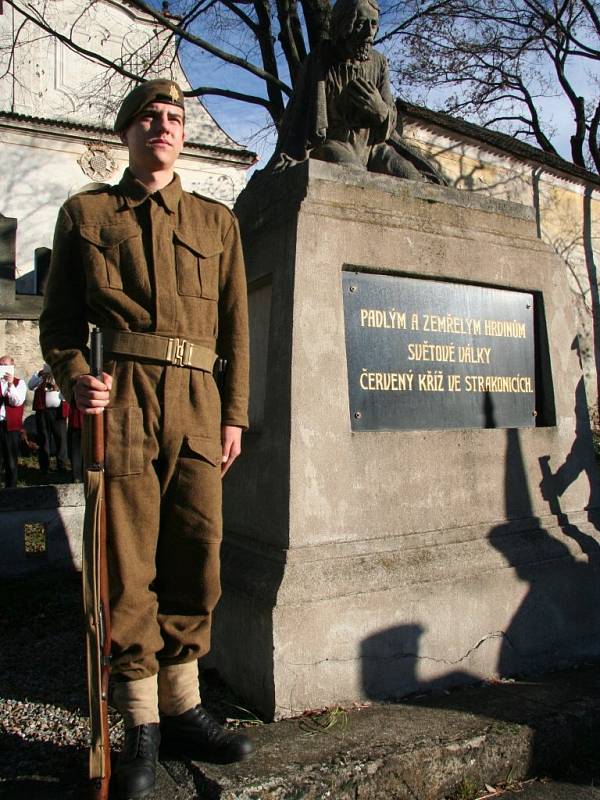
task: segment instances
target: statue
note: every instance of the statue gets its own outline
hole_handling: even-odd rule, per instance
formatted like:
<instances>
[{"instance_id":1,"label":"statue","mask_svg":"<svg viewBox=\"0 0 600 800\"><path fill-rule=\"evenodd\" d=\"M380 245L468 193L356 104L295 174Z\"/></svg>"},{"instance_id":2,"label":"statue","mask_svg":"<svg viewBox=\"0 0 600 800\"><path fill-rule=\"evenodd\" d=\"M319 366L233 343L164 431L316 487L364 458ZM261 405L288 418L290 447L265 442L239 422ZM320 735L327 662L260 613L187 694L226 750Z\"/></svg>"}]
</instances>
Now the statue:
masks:
<instances>
[{"instance_id":1,"label":"statue","mask_svg":"<svg viewBox=\"0 0 600 800\"><path fill-rule=\"evenodd\" d=\"M403 178L443 182L432 165L406 145L396 130L397 114L389 79L389 72L386 58L372 47L379 25L379 9L376 0L337 0L332 12L330 39L322 42L307 56L282 121L276 151L263 172L280 172L288 167L312 158Z\"/></svg>"}]
</instances>

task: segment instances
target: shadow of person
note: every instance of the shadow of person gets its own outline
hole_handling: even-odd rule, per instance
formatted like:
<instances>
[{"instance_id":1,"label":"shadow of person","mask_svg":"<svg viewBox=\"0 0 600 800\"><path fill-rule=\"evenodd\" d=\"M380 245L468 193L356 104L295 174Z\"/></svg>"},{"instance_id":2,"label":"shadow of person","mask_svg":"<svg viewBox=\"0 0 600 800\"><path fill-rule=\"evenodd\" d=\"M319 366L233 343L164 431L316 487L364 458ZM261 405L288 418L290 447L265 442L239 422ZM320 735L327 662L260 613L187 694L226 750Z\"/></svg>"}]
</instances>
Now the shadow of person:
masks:
<instances>
[{"instance_id":1,"label":"shadow of person","mask_svg":"<svg viewBox=\"0 0 600 800\"><path fill-rule=\"evenodd\" d=\"M68 712L87 712L87 699L84 658L84 636L80 581L80 575L50 569L25 578L5 579L0 582L0 698L40 705L54 705Z\"/></svg>"},{"instance_id":2,"label":"shadow of person","mask_svg":"<svg viewBox=\"0 0 600 800\"><path fill-rule=\"evenodd\" d=\"M484 391L483 410L485 424L484 427L488 429L497 427L495 416L493 400L489 391Z\"/></svg>"},{"instance_id":3,"label":"shadow of person","mask_svg":"<svg viewBox=\"0 0 600 800\"><path fill-rule=\"evenodd\" d=\"M600 598L600 587L596 566L600 549L594 538L582 532L563 515L558 520L562 532L578 542L583 553L594 553L593 564L589 559L581 560L571 553L566 544L542 528L539 518L534 516L518 430L509 428L507 435L505 482L506 523L493 528L488 535L489 543L505 557L507 564L528 587L527 593L506 628L498 663L498 674L507 676L576 661L594 655L600 631L597 609ZM598 482L595 475L592 486Z\"/></svg>"},{"instance_id":4,"label":"shadow of person","mask_svg":"<svg viewBox=\"0 0 600 800\"><path fill-rule=\"evenodd\" d=\"M505 521L490 530L487 539L505 560L506 579L502 579L502 567L492 590L499 594L485 600L509 611L519 604L497 636L501 640L496 673L505 678L580 662L597 655L600 638L600 583L597 565L598 546L594 538L580 531L572 523L552 534L545 530L534 513L519 431L507 429L504 459L504 485ZM569 774L573 779L587 781L589 775L582 772L573 757L573 748L562 752L556 729L559 708L568 710L572 702L580 699L579 687L573 678L560 679L550 676L524 682L497 684L493 691L465 690L434 698L436 689L481 681L467 671L451 669L432 681L419 681L419 671L428 654L420 651L419 643L425 631L423 623L414 621L376 633L365 639L361 646L363 689L367 697L376 700L401 698L409 692L430 692L427 696L404 697L402 703L465 712L496 723L526 725L533 729L530 764L532 775L539 769L555 775ZM593 552L593 557L582 558L561 540L562 532L578 542L583 556ZM456 603L457 620L461 612L460 602ZM557 713L549 721L551 708Z\"/></svg>"},{"instance_id":5,"label":"shadow of person","mask_svg":"<svg viewBox=\"0 0 600 800\"><path fill-rule=\"evenodd\" d=\"M571 523L568 514L564 513L559 499L574 482L583 474L588 481L590 494L586 509L589 520L598 530L600 521L600 484L598 468L593 453L593 441L591 428L589 422L588 409L583 376L577 384L575 396L575 409L576 429L573 444L563 463L553 473L550 464L550 455L542 456L539 460L542 476L540 483L540 489L544 498L548 503L552 514L555 515L564 533L577 541L583 553L587 555L590 563L600 560L600 546L594 537L587 535ZM578 340L575 339L571 348L578 350Z\"/></svg>"},{"instance_id":6,"label":"shadow of person","mask_svg":"<svg viewBox=\"0 0 600 800\"><path fill-rule=\"evenodd\" d=\"M527 587L526 593L506 628L496 670L500 676L520 675L580 663L597 656L600 633L600 586L598 564L599 546L594 537L581 531L560 510L556 494L558 483L551 484L547 470L547 459L540 459L545 495L560 527L553 535L542 527L539 518L534 516L518 430L507 430L505 482L506 523L493 528L488 535L489 543L505 558L507 565ZM531 768L540 763L557 775L565 774L586 779L568 755L555 751L553 739L555 729L542 726L536 728L531 750ZM563 490L584 469L581 465L589 463L591 443L585 435L587 411L581 380L576 395L577 430L576 439L558 479L552 475L553 481L563 481ZM579 545L580 553L574 552L558 538L561 534L572 538ZM598 476L588 472L591 498L596 496Z\"/></svg>"},{"instance_id":7,"label":"shadow of person","mask_svg":"<svg viewBox=\"0 0 600 800\"><path fill-rule=\"evenodd\" d=\"M49 742L28 740L19 735L4 732L0 734L0 795L3 800L76 800L85 796L88 783L84 749L69 745L59 746Z\"/></svg>"},{"instance_id":8,"label":"shadow of person","mask_svg":"<svg viewBox=\"0 0 600 800\"><path fill-rule=\"evenodd\" d=\"M439 679L423 680L419 673L419 665L423 663L425 657L420 651L420 641L426 630L421 624L409 623L383 630L364 639L361 645L362 688L367 698L373 700L382 701L397 700L417 691L422 692L436 692L447 687L472 684L480 681L476 675L462 670L447 672Z\"/></svg>"}]
</instances>

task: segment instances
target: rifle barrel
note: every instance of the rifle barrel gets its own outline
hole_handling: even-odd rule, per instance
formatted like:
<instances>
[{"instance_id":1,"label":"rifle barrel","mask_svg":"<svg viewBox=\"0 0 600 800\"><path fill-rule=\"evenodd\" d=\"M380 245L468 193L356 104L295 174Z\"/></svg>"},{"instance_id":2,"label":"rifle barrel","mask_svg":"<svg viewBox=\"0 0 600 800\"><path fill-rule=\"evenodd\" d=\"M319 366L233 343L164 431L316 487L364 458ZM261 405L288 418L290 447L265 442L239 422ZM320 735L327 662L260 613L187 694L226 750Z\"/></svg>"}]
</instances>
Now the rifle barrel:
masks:
<instances>
[{"instance_id":1,"label":"rifle barrel","mask_svg":"<svg viewBox=\"0 0 600 800\"><path fill-rule=\"evenodd\" d=\"M99 601L97 610L98 622L96 645L100 652L100 697L95 698L100 710L100 723L102 747L103 778L93 778L91 786L91 795L94 800L108 800L111 769L108 715L108 697L109 667L111 647L110 602L108 573L106 516L105 495L101 501L96 533L98 544L98 558L96 579L99 590ZM91 424L91 469L104 471L105 452L104 413L93 414L88 420ZM103 355L102 332L97 326L91 333L90 363L92 376L102 381L103 367Z\"/></svg>"},{"instance_id":2,"label":"rifle barrel","mask_svg":"<svg viewBox=\"0 0 600 800\"><path fill-rule=\"evenodd\" d=\"M105 457L104 452L105 448L104 437L104 414L100 413L92 416L92 461L94 465L103 466ZM91 337L91 372L94 377L101 380L103 372L103 347L102 332L100 328L96 327L92 330Z\"/></svg>"}]
</instances>

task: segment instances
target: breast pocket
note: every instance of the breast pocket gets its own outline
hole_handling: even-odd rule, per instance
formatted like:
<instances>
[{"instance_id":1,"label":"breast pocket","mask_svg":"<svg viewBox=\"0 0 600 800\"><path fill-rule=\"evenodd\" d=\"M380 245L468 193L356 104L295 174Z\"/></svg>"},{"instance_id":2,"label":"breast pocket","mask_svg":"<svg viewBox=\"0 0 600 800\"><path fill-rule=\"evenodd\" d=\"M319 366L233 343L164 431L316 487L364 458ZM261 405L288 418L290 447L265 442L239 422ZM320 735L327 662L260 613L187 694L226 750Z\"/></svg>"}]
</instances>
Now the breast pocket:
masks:
<instances>
[{"instance_id":1,"label":"breast pocket","mask_svg":"<svg viewBox=\"0 0 600 800\"><path fill-rule=\"evenodd\" d=\"M99 226L87 225L80 228L84 261L88 269L88 280L91 288L102 288L123 289L123 271L128 262L134 262L137 252L142 250L140 230L130 225Z\"/></svg>"},{"instance_id":2,"label":"breast pocket","mask_svg":"<svg viewBox=\"0 0 600 800\"><path fill-rule=\"evenodd\" d=\"M213 300L218 300L220 255L223 250L223 245L218 239L205 235L197 235L176 230L174 234L175 253L178 293L182 295L198 297Z\"/></svg>"}]
</instances>

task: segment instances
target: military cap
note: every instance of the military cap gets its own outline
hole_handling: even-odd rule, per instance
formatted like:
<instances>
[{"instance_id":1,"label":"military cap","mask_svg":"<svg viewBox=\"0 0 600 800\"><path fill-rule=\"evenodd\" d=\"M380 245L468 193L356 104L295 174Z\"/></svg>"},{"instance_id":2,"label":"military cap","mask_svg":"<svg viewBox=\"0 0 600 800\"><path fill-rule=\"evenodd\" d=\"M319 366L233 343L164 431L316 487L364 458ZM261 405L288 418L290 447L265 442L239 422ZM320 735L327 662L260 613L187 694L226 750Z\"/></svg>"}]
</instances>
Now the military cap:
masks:
<instances>
[{"instance_id":1,"label":"military cap","mask_svg":"<svg viewBox=\"0 0 600 800\"><path fill-rule=\"evenodd\" d=\"M134 117L148 105L155 102L169 103L184 108L183 92L176 82L166 79L156 79L144 82L135 87L123 100L115 120L114 130L118 133L124 130Z\"/></svg>"}]
</instances>

